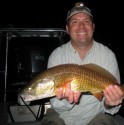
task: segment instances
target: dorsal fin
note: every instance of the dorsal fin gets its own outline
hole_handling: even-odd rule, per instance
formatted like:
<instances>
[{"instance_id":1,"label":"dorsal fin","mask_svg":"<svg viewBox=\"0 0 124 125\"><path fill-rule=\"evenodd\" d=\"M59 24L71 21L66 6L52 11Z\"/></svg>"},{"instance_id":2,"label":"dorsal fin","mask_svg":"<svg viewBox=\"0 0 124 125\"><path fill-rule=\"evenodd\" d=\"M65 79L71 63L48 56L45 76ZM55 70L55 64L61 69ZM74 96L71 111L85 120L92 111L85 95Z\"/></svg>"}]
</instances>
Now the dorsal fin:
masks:
<instances>
[{"instance_id":1,"label":"dorsal fin","mask_svg":"<svg viewBox=\"0 0 124 125\"><path fill-rule=\"evenodd\" d=\"M94 71L100 74L101 74L107 78L108 78L115 83L118 83L116 78L112 75L113 74L109 72L109 71L102 67L98 65L91 63L87 64L81 65L82 68L86 68Z\"/></svg>"}]
</instances>

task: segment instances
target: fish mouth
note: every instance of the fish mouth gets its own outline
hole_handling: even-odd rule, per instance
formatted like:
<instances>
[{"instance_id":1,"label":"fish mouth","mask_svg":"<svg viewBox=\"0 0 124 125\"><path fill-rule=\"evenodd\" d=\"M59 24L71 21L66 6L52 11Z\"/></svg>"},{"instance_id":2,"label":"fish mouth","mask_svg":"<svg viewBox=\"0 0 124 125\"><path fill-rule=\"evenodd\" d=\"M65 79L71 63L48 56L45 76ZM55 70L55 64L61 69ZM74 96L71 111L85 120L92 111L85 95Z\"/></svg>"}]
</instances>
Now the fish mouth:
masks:
<instances>
[{"instance_id":1,"label":"fish mouth","mask_svg":"<svg viewBox=\"0 0 124 125\"><path fill-rule=\"evenodd\" d=\"M22 100L22 101L27 102L28 102L32 101L46 98L50 97L54 96L50 94L51 95L45 94L41 96L42 95L36 95L38 96L34 95L21 94L20 96Z\"/></svg>"},{"instance_id":2,"label":"fish mouth","mask_svg":"<svg viewBox=\"0 0 124 125\"><path fill-rule=\"evenodd\" d=\"M37 97L32 95L26 95L22 94L21 96L20 94L21 99L25 102L27 102L32 101L37 99Z\"/></svg>"}]
</instances>

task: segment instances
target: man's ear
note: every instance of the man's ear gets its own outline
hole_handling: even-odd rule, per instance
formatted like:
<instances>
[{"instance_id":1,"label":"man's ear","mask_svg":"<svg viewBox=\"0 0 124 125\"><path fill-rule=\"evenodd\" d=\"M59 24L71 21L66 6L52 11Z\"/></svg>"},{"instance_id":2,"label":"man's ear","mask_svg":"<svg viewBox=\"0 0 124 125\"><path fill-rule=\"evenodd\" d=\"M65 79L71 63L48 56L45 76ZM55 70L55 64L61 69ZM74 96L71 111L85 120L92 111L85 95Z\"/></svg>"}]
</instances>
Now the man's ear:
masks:
<instances>
[{"instance_id":1,"label":"man's ear","mask_svg":"<svg viewBox=\"0 0 124 125\"><path fill-rule=\"evenodd\" d=\"M66 23L66 29L67 33L69 33L68 29L68 25Z\"/></svg>"}]
</instances>

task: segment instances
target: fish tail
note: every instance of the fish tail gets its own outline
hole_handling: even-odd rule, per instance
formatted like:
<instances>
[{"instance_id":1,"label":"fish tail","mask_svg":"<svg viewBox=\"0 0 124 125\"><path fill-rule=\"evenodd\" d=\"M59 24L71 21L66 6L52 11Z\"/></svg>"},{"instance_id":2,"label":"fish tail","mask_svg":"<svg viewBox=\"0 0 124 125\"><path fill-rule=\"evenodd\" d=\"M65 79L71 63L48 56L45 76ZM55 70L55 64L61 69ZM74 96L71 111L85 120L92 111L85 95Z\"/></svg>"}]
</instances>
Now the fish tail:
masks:
<instances>
[{"instance_id":1,"label":"fish tail","mask_svg":"<svg viewBox=\"0 0 124 125\"><path fill-rule=\"evenodd\" d=\"M123 91L124 94L124 84L120 84L122 85L120 86L122 91Z\"/></svg>"}]
</instances>

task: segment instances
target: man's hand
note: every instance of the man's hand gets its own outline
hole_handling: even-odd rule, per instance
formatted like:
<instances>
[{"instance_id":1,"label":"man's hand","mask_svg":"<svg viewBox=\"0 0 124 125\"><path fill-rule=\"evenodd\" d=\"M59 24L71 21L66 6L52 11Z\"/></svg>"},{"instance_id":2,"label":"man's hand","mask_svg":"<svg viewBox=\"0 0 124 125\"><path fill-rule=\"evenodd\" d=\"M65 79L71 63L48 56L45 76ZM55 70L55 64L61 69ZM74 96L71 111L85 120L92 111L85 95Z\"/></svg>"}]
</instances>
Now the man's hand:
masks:
<instances>
[{"instance_id":1,"label":"man's hand","mask_svg":"<svg viewBox=\"0 0 124 125\"><path fill-rule=\"evenodd\" d=\"M81 92L75 92L71 90L71 86L69 82L68 84L67 82L66 87L65 89L61 88L58 89L56 93L57 98L60 99L65 98L66 99L71 103L78 103L79 99L81 95Z\"/></svg>"},{"instance_id":2,"label":"man's hand","mask_svg":"<svg viewBox=\"0 0 124 125\"><path fill-rule=\"evenodd\" d=\"M121 90L119 86L115 85L113 85L115 86L111 85L109 86L104 90L105 102L106 107L111 107L116 106L122 103L122 102L124 98L124 94L122 90Z\"/></svg>"}]
</instances>

